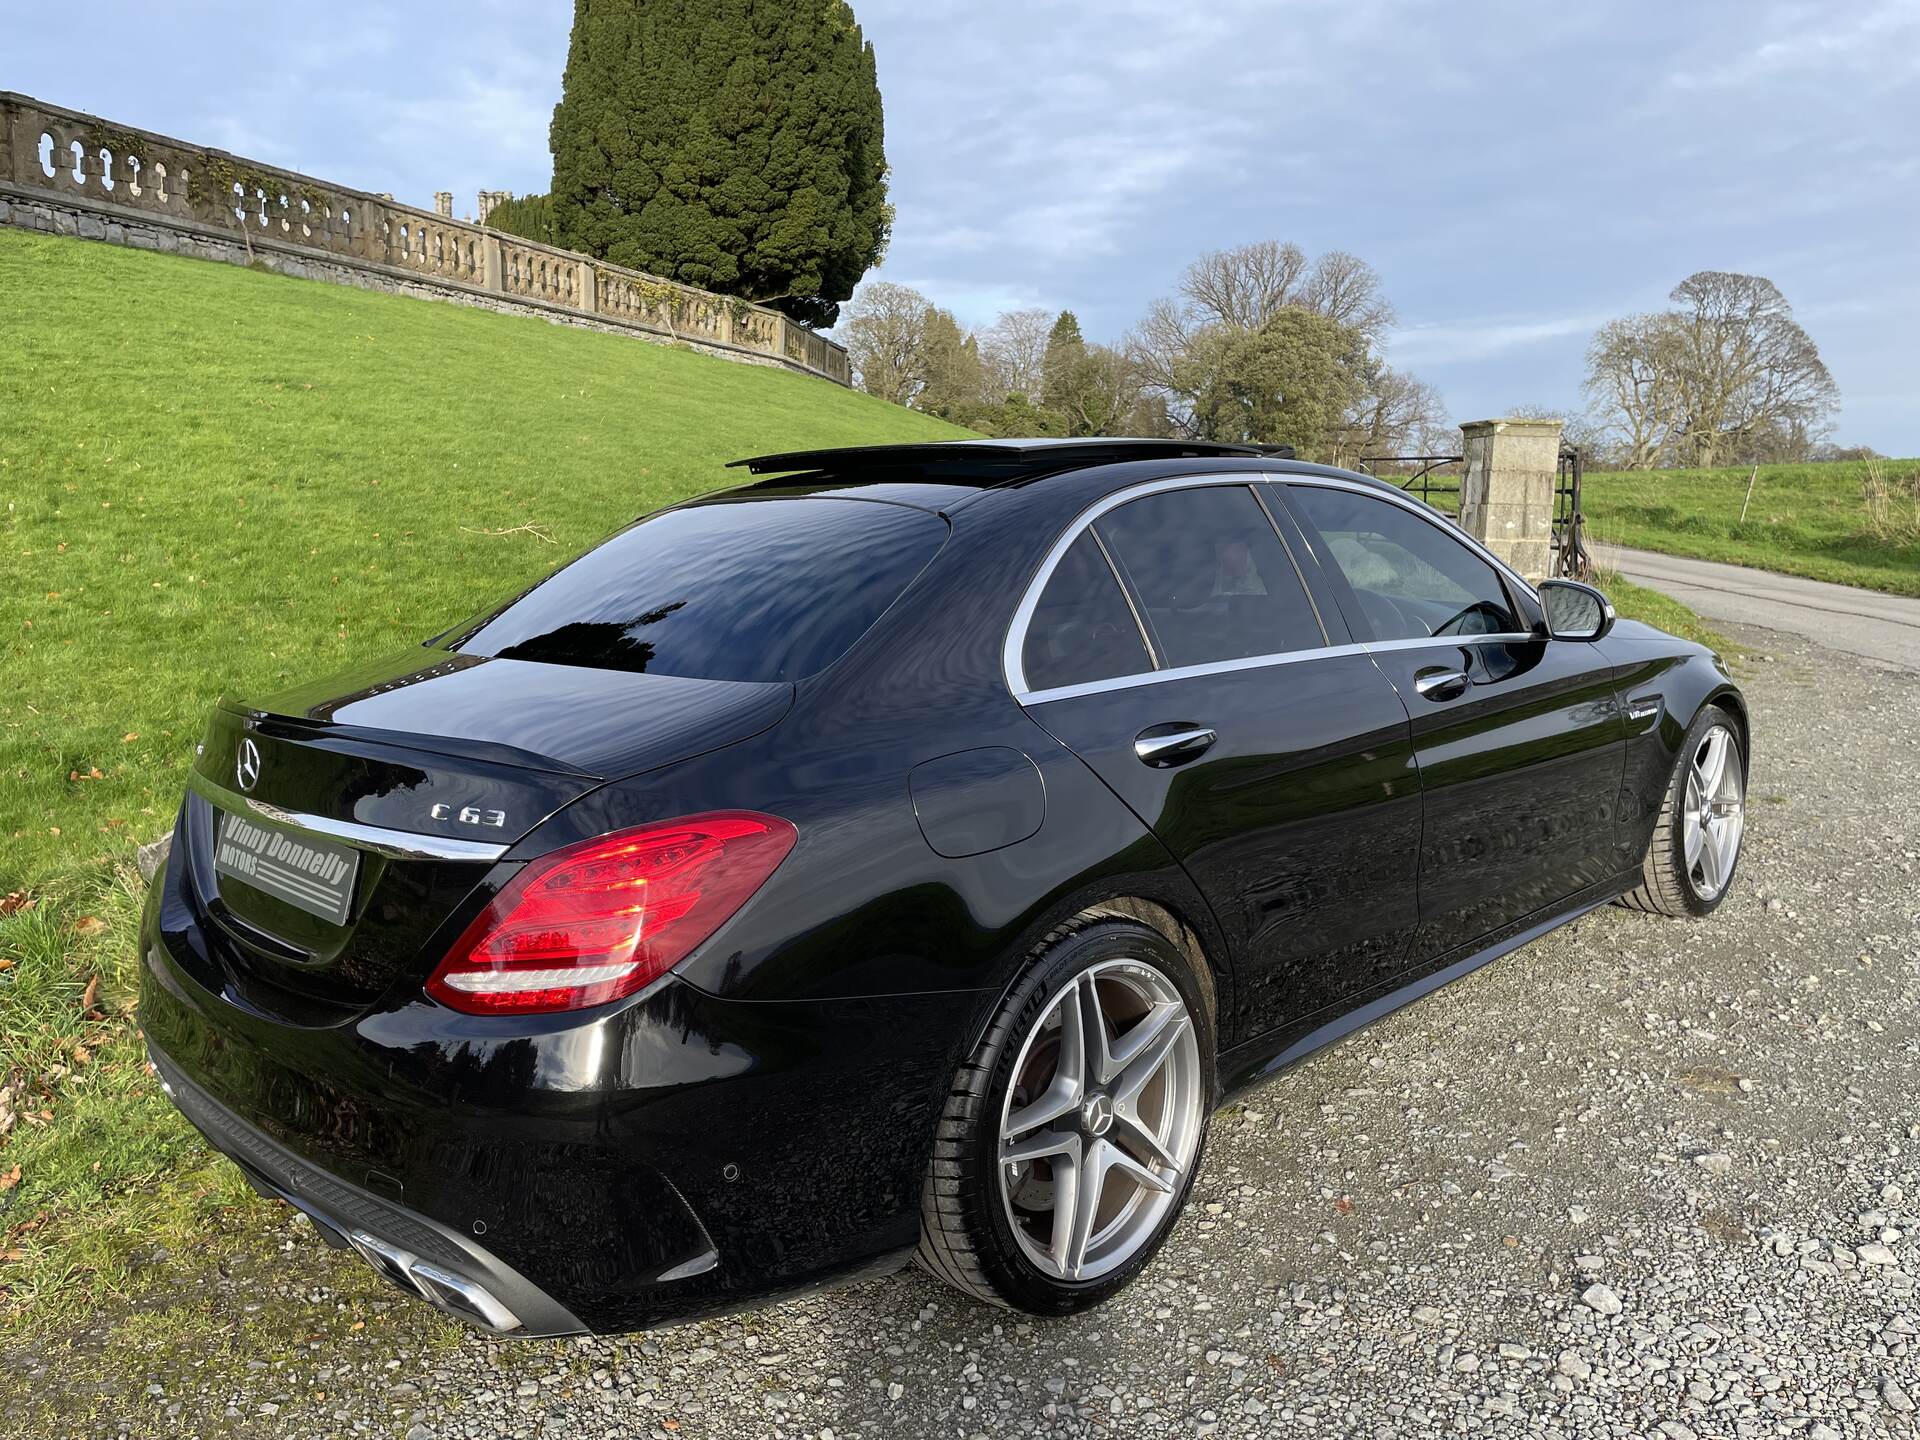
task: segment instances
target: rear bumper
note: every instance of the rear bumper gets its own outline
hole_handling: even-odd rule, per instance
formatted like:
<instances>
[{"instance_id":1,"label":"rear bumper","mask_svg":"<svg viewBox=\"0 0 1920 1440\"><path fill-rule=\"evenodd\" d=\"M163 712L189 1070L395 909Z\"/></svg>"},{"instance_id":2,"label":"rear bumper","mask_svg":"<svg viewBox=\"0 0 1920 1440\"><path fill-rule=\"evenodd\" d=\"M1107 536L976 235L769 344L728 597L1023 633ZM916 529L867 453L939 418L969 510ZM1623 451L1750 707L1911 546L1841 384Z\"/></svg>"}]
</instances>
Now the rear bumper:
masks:
<instances>
[{"instance_id":1,"label":"rear bumper","mask_svg":"<svg viewBox=\"0 0 1920 1440\"><path fill-rule=\"evenodd\" d=\"M214 1148L236 1163L260 1193L287 1201L308 1215L329 1244L355 1250L394 1284L461 1320L494 1333L529 1338L583 1333L588 1327L561 1304L488 1251L436 1221L315 1168L214 1100L159 1050L148 1048L165 1093Z\"/></svg>"},{"instance_id":2,"label":"rear bumper","mask_svg":"<svg viewBox=\"0 0 1920 1440\"><path fill-rule=\"evenodd\" d=\"M375 1241L356 1248L409 1287L458 1314L460 1309L409 1269L413 1261L480 1286L520 1323L510 1334L629 1331L734 1310L894 1267L918 1240L920 1191L935 1122L958 1052L990 997L963 991L831 1001L727 1002L675 979L597 1012L516 1018L459 1016L406 984L359 1016L329 1025L302 1025L261 1013L223 973L171 864L154 878L142 934L141 1026L178 1104L215 1146L337 1236Z\"/></svg>"}]
</instances>

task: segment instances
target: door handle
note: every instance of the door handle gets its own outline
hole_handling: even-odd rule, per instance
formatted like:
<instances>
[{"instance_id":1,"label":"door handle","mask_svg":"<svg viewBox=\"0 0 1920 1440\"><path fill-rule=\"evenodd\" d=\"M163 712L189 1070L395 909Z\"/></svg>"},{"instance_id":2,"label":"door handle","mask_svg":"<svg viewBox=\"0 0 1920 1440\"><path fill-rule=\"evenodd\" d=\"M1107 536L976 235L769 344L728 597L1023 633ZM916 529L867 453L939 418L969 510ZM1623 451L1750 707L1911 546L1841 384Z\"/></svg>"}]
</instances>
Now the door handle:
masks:
<instances>
[{"instance_id":1,"label":"door handle","mask_svg":"<svg viewBox=\"0 0 1920 1440\"><path fill-rule=\"evenodd\" d=\"M1464 694L1470 679L1465 671L1433 669L1416 674L1414 686L1417 694L1424 698L1435 701L1450 700Z\"/></svg>"},{"instance_id":2,"label":"door handle","mask_svg":"<svg viewBox=\"0 0 1920 1440\"><path fill-rule=\"evenodd\" d=\"M1134 746L1137 757L1145 764L1158 768L1169 768L1197 758L1216 742L1217 736L1215 730L1185 722L1152 726L1139 733Z\"/></svg>"}]
</instances>

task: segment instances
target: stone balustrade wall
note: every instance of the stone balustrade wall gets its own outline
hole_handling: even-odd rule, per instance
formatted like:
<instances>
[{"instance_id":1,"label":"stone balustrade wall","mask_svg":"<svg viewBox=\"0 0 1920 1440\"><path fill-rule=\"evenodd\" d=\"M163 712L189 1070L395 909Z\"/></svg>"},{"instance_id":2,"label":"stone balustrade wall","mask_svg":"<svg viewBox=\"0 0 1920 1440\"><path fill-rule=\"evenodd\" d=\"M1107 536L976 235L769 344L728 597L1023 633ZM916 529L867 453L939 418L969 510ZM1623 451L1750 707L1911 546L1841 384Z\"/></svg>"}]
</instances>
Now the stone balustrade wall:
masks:
<instances>
[{"instance_id":1,"label":"stone balustrade wall","mask_svg":"<svg viewBox=\"0 0 1920 1440\"><path fill-rule=\"evenodd\" d=\"M735 360L781 366L851 385L851 369L845 350L773 310L393 202L382 197L65 109L10 92L0 92L0 223L269 268L311 278L522 313L694 348Z\"/></svg>"}]
</instances>

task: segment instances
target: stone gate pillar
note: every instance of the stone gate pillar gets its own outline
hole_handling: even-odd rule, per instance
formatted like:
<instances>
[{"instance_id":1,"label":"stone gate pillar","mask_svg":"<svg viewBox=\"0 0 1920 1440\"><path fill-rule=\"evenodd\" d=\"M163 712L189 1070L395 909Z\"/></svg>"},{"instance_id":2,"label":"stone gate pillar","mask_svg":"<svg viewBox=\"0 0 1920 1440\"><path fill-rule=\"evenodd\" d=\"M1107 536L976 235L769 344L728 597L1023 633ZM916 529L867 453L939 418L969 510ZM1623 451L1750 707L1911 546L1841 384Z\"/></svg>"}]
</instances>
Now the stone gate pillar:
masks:
<instances>
[{"instance_id":1,"label":"stone gate pillar","mask_svg":"<svg viewBox=\"0 0 1920 1440\"><path fill-rule=\"evenodd\" d=\"M1492 419L1463 423L1463 468L1460 525L1524 577L1537 582L1551 571L1551 538L1562 424L1560 420Z\"/></svg>"}]
</instances>

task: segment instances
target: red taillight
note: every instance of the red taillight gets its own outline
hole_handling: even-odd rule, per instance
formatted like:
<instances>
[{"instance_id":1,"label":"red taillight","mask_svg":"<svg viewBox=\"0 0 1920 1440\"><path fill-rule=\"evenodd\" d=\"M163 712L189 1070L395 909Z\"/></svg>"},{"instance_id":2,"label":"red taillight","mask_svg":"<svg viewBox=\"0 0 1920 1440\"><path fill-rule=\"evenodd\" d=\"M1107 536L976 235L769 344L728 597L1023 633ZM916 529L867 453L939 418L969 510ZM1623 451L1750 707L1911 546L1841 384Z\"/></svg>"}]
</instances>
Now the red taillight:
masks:
<instances>
[{"instance_id":1,"label":"red taillight","mask_svg":"<svg viewBox=\"0 0 1920 1440\"><path fill-rule=\"evenodd\" d=\"M444 1005L472 1014L524 1014L591 1007L635 992L677 964L736 911L770 876L796 843L794 825L775 816L728 810L650 824L577 844L530 862L464 933L427 983L427 992Z\"/></svg>"}]
</instances>

